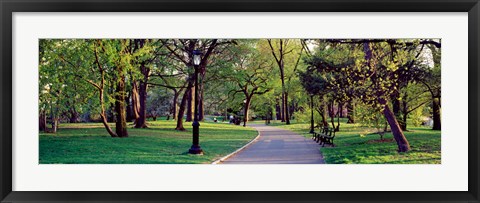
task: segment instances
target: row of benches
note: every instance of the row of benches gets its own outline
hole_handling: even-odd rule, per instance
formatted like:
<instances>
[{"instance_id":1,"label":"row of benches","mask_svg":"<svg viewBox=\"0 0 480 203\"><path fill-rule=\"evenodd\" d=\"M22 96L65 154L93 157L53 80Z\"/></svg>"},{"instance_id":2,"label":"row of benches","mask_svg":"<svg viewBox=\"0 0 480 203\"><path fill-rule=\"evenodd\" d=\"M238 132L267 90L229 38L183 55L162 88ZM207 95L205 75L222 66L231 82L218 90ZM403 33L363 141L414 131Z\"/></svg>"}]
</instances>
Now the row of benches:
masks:
<instances>
[{"instance_id":1,"label":"row of benches","mask_svg":"<svg viewBox=\"0 0 480 203\"><path fill-rule=\"evenodd\" d=\"M312 139L321 145L322 145L322 147L326 145L324 144L331 144L329 145L334 146L333 142L335 137L335 131L333 128L325 127L321 127L318 132L316 131L315 130L312 134Z\"/></svg>"}]
</instances>

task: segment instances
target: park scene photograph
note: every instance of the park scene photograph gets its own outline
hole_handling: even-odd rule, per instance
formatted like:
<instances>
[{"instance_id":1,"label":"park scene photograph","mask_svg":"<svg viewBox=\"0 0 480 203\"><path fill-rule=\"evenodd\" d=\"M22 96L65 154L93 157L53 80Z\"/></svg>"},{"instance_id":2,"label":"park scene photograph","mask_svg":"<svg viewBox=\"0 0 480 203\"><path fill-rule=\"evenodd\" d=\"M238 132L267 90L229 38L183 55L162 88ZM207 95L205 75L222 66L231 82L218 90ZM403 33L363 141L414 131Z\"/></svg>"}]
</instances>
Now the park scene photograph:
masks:
<instances>
[{"instance_id":1,"label":"park scene photograph","mask_svg":"<svg viewBox=\"0 0 480 203\"><path fill-rule=\"evenodd\" d=\"M38 75L39 164L441 164L441 39L296 39L270 38L252 39L39 39Z\"/></svg>"}]
</instances>

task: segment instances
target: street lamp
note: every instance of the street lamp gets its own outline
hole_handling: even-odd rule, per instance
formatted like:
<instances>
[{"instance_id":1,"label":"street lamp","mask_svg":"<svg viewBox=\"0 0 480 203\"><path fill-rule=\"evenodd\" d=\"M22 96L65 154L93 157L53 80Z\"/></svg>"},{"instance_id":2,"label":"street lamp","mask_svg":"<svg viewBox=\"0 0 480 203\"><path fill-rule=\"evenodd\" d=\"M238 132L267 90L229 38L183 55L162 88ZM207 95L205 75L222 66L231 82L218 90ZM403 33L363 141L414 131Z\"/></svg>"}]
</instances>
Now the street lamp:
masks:
<instances>
[{"instance_id":1,"label":"street lamp","mask_svg":"<svg viewBox=\"0 0 480 203\"><path fill-rule=\"evenodd\" d=\"M203 154L203 150L201 148L199 144L199 128L200 124L198 120L198 74L199 70L198 69L201 62L201 52L198 50L194 50L193 53L194 76L194 84L195 88L194 92L195 96L194 103L194 120L192 124L193 128L193 139L191 148L189 149L189 153L192 154L202 155Z\"/></svg>"},{"instance_id":2,"label":"street lamp","mask_svg":"<svg viewBox=\"0 0 480 203\"><path fill-rule=\"evenodd\" d=\"M310 94L310 100L311 116L311 122L310 133L314 133L314 116L313 105L313 101L314 95L312 94Z\"/></svg>"},{"instance_id":3,"label":"street lamp","mask_svg":"<svg viewBox=\"0 0 480 203\"><path fill-rule=\"evenodd\" d=\"M244 113L243 118L244 124L243 122L243 127L246 127L246 123L248 118L247 117L247 105L246 107L247 100L245 100L247 99L243 100L244 106Z\"/></svg>"}]
</instances>

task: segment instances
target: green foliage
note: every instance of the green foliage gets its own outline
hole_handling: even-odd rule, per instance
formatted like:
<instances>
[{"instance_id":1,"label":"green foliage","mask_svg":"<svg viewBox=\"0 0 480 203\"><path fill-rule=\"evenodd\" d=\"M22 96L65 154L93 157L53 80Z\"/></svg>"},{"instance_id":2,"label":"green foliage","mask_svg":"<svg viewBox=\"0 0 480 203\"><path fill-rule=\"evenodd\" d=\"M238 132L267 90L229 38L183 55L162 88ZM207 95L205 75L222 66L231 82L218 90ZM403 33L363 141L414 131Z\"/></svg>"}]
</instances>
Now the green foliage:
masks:
<instances>
[{"instance_id":1,"label":"green foliage","mask_svg":"<svg viewBox=\"0 0 480 203\"><path fill-rule=\"evenodd\" d=\"M423 108L419 108L413 111L412 110L411 117L412 125L416 127L420 127L424 121L425 116L424 115L424 110Z\"/></svg>"},{"instance_id":2,"label":"green foliage","mask_svg":"<svg viewBox=\"0 0 480 203\"><path fill-rule=\"evenodd\" d=\"M376 127L380 124L385 120L379 120L380 118L384 116L380 113L380 109L365 105L360 104L356 106L355 113L355 117L359 119L360 121L359 123L365 126L370 127Z\"/></svg>"},{"instance_id":3,"label":"green foliage","mask_svg":"<svg viewBox=\"0 0 480 203\"><path fill-rule=\"evenodd\" d=\"M311 117L311 110L310 106L305 106L304 108L303 106L303 111L296 112L295 117L295 121L299 123L310 123ZM315 126L321 126L320 121L321 121L321 117L319 113L316 110L317 107L314 106L314 118Z\"/></svg>"},{"instance_id":4,"label":"green foliage","mask_svg":"<svg viewBox=\"0 0 480 203\"><path fill-rule=\"evenodd\" d=\"M362 126L366 126L368 128L373 128L377 130L375 132L379 134L381 139L383 139L386 130L388 125L386 120L379 107L373 107L366 105L357 105L355 110L355 116L359 122ZM371 132L366 131L359 135L363 136L366 134L371 133Z\"/></svg>"},{"instance_id":5,"label":"green foliage","mask_svg":"<svg viewBox=\"0 0 480 203\"><path fill-rule=\"evenodd\" d=\"M147 95L147 115L153 117L157 117L166 115L170 114L170 110L173 104L172 96L172 92L165 88L153 88L155 89L149 91Z\"/></svg>"},{"instance_id":6,"label":"green foliage","mask_svg":"<svg viewBox=\"0 0 480 203\"><path fill-rule=\"evenodd\" d=\"M315 95L314 106L314 117L317 124L322 120L319 112L325 111L327 104L344 104L354 101L357 105L355 112L356 121L361 125L383 132L385 120L382 114L383 105L400 104L399 115L409 119L414 126L419 125L426 116L431 116L430 107L432 98L441 98L441 46L434 44L422 44L420 39L347 39L343 40L259 39L96 39L40 39L39 44L39 109L50 117L65 120L74 114L83 115L85 122L90 118L97 119L103 105L108 110L115 102L116 87L121 77L126 77L126 90L130 91L133 85L148 80L147 110L149 115L167 115L173 103L174 91L180 94L177 102L192 79L192 50L197 49L202 51L202 61L199 80L205 112L212 114L224 114L228 109L237 115L244 107L244 100L251 95L251 115L265 116L271 113L275 116L276 106L281 104L282 92L288 93L288 107L293 109L293 118L298 122L308 122L310 118L310 95ZM273 55L282 57L281 63ZM103 98L98 97L100 92L104 93ZM380 103L381 98L387 101Z\"/></svg>"},{"instance_id":7,"label":"green foliage","mask_svg":"<svg viewBox=\"0 0 480 203\"><path fill-rule=\"evenodd\" d=\"M88 45L79 40L69 40L43 39L39 41L40 46L39 65L39 99L40 111L45 111L53 117L58 117L67 114L81 114L89 111L91 104L97 102L92 98L94 90L92 86L80 84L77 76L81 74L81 68L87 68L83 61L91 59L94 56L90 54L85 54L80 51L86 49Z\"/></svg>"},{"instance_id":8,"label":"green foliage","mask_svg":"<svg viewBox=\"0 0 480 203\"><path fill-rule=\"evenodd\" d=\"M323 95L327 93L327 88L328 82L325 77L325 76L318 72L310 68L311 69L308 69L304 72L299 72L299 73L301 84L308 94L313 95Z\"/></svg>"}]
</instances>

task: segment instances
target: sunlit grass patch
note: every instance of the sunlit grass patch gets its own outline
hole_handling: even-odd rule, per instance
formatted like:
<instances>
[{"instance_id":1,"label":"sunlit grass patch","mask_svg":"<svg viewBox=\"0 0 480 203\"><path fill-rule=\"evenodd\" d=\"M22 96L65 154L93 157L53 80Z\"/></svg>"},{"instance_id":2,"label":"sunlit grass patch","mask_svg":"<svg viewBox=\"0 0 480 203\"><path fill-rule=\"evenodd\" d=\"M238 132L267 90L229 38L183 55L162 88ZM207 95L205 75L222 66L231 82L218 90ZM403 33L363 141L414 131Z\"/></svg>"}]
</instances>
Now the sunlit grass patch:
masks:
<instances>
[{"instance_id":1,"label":"sunlit grass patch","mask_svg":"<svg viewBox=\"0 0 480 203\"><path fill-rule=\"evenodd\" d=\"M335 147L326 146L320 149L326 162L332 164L441 164L441 131L436 131L426 127L409 127L408 131L404 132L411 146L411 151L404 153L398 153L396 144L391 133L386 133L383 142L378 134L372 134L377 130L370 128L364 127L358 124L348 124L345 122L341 122L340 131L336 132L336 136L334 141ZM313 135L308 133L310 128L310 124L298 123L294 123L290 125L286 125L283 123L275 123L273 125L299 133L309 138Z\"/></svg>"},{"instance_id":2,"label":"sunlit grass patch","mask_svg":"<svg viewBox=\"0 0 480 203\"><path fill-rule=\"evenodd\" d=\"M226 124L202 122L200 128L200 144L204 151L204 156L191 155L187 153L192 143L192 138L191 123L183 124L188 131L182 132L174 130L176 124L173 120L168 121L162 120L160 121L149 121L149 128L141 129L128 128L129 138L111 138L103 127L102 123L61 124L57 134L52 134L40 133L40 156L39 160L40 164L160 164L179 164L202 163L209 163L236 150L244 145L257 136L257 131L251 128Z\"/></svg>"}]
</instances>

